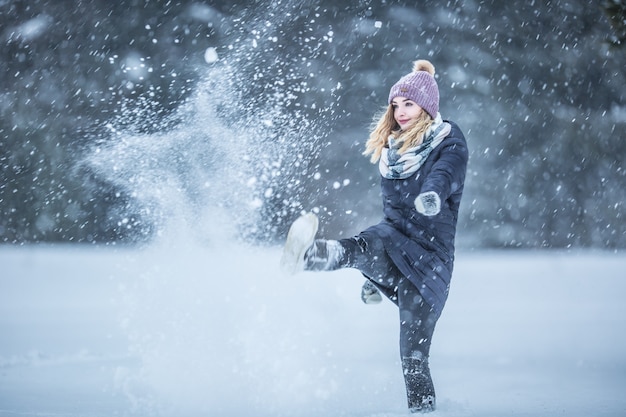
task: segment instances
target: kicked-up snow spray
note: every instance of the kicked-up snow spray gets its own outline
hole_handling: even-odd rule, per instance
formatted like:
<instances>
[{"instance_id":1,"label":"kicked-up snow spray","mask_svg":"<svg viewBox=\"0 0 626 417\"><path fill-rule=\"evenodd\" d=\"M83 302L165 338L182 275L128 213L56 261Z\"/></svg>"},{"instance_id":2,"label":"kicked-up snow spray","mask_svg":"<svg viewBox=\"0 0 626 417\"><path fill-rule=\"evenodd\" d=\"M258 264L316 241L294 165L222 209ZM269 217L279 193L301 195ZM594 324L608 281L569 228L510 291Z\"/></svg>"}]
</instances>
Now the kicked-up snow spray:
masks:
<instances>
[{"instance_id":1,"label":"kicked-up snow spray","mask_svg":"<svg viewBox=\"0 0 626 417\"><path fill-rule=\"evenodd\" d=\"M291 221L304 209L302 179L316 173L312 162L333 119L333 104L319 104L319 100L331 102L336 88L331 75L317 77L325 71L320 61L333 46L333 29L316 22L323 9L310 10L296 2L271 1L267 7L246 10L228 20L229 35L225 45L209 48L202 54L207 67L193 94L166 120L154 120L154 126L165 126L148 133L136 132L113 119L109 124L110 137L96 146L88 162L91 168L134 198L154 234L149 245L130 250L127 264L121 265L119 322L128 336L131 354L139 363L117 369L115 383L140 415L241 415L246 410L255 415L279 415L282 410L306 410L305 415L319 414L310 401L332 401L344 371L338 366L328 369L329 353L318 340L327 330L314 311L323 307L324 288L281 277L278 268L278 254L258 243L275 242L281 222ZM300 303L301 309L294 312L283 300L302 293L311 298Z\"/></svg>"}]
</instances>

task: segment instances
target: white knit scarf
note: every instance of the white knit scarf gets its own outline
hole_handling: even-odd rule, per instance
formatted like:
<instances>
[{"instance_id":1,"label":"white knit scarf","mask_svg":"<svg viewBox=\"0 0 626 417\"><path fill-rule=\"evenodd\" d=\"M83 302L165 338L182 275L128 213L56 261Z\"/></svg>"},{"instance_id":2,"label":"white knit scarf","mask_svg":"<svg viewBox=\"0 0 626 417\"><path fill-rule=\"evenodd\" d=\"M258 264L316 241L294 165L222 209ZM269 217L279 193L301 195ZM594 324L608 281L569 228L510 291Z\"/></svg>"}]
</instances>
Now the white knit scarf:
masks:
<instances>
[{"instance_id":1,"label":"white knit scarf","mask_svg":"<svg viewBox=\"0 0 626 417\"><path fill-rule=\"evenodd\" d=\"M388 137L388 146L383 149L379 163L379 171L384 178L391 179L404 179L409 177L417 171L422 165L434 148L436 148L450 132L451 128L450 124L443 121L440 114L438 113L430 128L425 134L425 139L422 144L415 147L411 147L401 154L398 152L403 143L392 136Z\"/></svg>"}]
</instances>

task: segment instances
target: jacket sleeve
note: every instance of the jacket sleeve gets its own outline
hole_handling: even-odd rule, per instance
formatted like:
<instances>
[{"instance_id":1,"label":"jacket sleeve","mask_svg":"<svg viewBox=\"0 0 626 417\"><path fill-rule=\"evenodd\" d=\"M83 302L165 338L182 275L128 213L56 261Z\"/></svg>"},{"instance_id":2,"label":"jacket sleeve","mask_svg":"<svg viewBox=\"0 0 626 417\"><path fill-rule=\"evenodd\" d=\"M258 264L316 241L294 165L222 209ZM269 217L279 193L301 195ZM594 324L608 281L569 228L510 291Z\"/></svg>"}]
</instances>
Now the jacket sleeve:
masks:
<instances>
[{"instance_id":1,"label":"jacket sleeve","mask_svg":"<svg viewBox=\"0 0 626 417\"><path fill-rule=\"evenodd\" d=\"M431 169L423 183L420 193L431 191L437 193L440 198L442 203L447 200L450 196L463 187L467 168L468 156L469 155L466 141L460 129L453 123L450 135L440 144L441 148L438 154L438 158L433 164Z\"/></svg>"}]
</instances>

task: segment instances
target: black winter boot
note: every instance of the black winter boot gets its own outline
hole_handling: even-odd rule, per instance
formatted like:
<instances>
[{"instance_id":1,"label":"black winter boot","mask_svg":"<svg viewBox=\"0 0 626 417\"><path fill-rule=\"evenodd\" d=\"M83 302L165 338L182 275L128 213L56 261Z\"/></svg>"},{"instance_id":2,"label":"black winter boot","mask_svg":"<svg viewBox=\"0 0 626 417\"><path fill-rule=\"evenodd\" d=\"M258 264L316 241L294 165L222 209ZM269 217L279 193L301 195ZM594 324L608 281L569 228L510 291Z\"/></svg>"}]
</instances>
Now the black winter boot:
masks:
<instances>
[{"instance_id":1,"label":"black winter boot","mask_svg":"<svg viewBox=\"0 0 626 417\"><path fill-rule=\"evenodd\" d=\"M408 407L411 413L424 413L434 411L436 407L434 386L431 377L427 359L403 358L402 364L406 387Z\"/></svg>"},{"instance_id":2,"label":"black winter boot","mask_svg":"<svg viewBox=\"0 0 626 417\"><path fill-rule=\"evenodd\" d=\"M304 269L310 271L331 271L339 268L343 259L344 254L344 250L341 244L335 240L330 240L318 239L313 241L312 245L306 250L304 257Z\"/></svg>"}]
</instances>

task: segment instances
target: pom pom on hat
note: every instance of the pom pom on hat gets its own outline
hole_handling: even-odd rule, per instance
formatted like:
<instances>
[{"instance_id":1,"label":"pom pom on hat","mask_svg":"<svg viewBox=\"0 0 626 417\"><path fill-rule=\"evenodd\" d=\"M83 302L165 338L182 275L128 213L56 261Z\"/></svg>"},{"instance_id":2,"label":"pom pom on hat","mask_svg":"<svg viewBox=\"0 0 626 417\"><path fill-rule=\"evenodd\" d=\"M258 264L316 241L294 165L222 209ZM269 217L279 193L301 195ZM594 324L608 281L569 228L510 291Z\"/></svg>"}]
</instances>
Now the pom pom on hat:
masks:
<instances>
[{"instance_id":1,"label":"pom pom on hat","mask_svg":"<svg viewBox=\"0 0 626 417\"><path fill-rule=\"evenodd\" d=\"M427 60L418 60L414 62L413 71L403 77L391 88L388 100L390 104L395 97L405 97L413 101L422 108L434 119L435 119L439 110L439 92L437 83L434 77L435 69L432 63Z\"/></svg>"},{"instance_id":2,"label":"pom pom on hat","mask_svg":"<svg viewBox=\"0 0 626 417\"><path fill-rule=\"evenodd\" d=\"M430 75L434 76L435 74L435 68L433 64L429 61L427 60L416 60L415 62L414 60L413 71L416 72L421 71L425 71L429 73Z\"/></svg>"}]
</instances>

